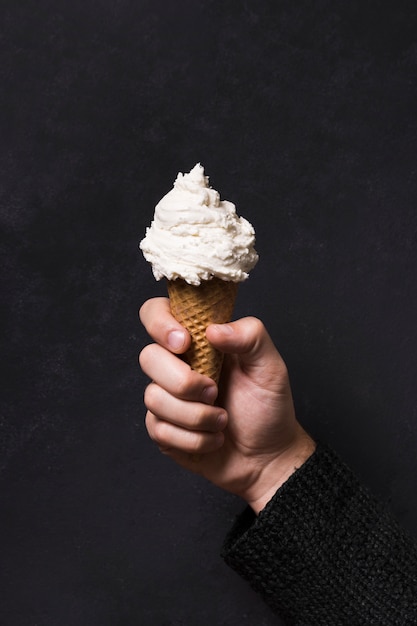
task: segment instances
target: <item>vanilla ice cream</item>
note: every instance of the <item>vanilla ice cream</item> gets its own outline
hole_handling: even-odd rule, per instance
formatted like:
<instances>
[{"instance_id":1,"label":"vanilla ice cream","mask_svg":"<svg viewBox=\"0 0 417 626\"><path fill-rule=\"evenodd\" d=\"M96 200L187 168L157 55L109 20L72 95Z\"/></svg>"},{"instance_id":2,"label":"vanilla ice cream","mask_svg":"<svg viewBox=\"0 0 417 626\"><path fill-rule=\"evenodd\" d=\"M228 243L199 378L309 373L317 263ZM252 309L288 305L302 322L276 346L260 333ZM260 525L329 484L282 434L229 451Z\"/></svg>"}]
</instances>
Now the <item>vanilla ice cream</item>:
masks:
<instances>
[{"instance_id":1,"label":"vanilla ice cream","mask_svg":"<svg viewBox=\"0 0 417 626\"><path fill-rule=\"evenodd\" d=\"M197 285L214 277L227 281L238 282L244 281L258 260L258 256L254 248L255 234L253 227L247 220L237 215L235 206L232 202L221 200L218 192L211 188L203 167L199 163L187 174L178 173L173 189L162 198L155 208L154 218L143 239L139 244L146 260L151 263L154 276L158 280L164 277L171 281L180 278L192 285Z\"/></svg>"}]
</instances>

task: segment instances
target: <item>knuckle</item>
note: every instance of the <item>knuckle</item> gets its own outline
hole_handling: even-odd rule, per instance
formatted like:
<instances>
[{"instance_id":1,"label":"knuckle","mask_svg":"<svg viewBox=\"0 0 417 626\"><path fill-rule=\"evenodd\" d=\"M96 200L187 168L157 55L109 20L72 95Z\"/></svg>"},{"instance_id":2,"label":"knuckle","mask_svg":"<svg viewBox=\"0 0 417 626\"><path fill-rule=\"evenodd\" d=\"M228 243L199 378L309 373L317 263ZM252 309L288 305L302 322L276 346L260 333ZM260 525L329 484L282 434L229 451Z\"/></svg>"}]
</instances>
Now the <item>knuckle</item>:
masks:
<instances>
[{"instance_id":1,"label":"knuckle","mask_svg":"<svg viewBox=\"0 0 417 626\"><path fill-rule=\"evenodd\" d=\"M141 306L138 311L138 315L141 321L143 322L143 318L145 314L146 316L146 310L148 305L148 301L145 301Z\"/></svg>"},{"instance_id":2,"label":"knuckle","mask_svg":"<svg viewBox=\"0 0 417 626\"><path fill-rule=\"evenodd\" d=\"M167 430L165 422L161 421L159 421L154 426L152 439L159 445L164 445L168 442L167 435Z\"/></svg>"},{"instance_id":3,"label":"knuckle","mask_svg":"<svg viewBox=\"0 0 417 626\"><path fill-rule=\"evenodd\" d=\"M252 316L247 318L248 323L249 327L250 330L253 335L258 335L262 334L265 330L265 327L263 323L259 318Z\"/></svg>"},{"instance_id":4,"label":"knuckle","mask_svg":"<svg viewBox=\"0 0 417 626\"><path fill-rule=\"evenodd\" d=\"M158 395L159 397L157 385L154 383L150 383L146 388L144 394L144 403L147 408L147 409L151 410L154 408L157 401Z\"/></svg>"},{"instance_id":5,"label":"knuckle","mask_svg":"<svg viewBox=\"0 0 417 626\"><path fill-rule=\"evenodd\" d=\"M158 325L157 321L154 316L152 316L147 323L146 328L146 329L148 333L152 338L157 339L158 337Z\"/></svg>"},{"instance_id":6,"label":"knuckle","mask_svg":"<svg viewBox=\"0 0 417 626\"><path fill-rule=\"evenodd\" d=\"M145 425L149 436L152 441L156 441L154 431L154 417L151 412L148 411L145 418Z\"/></svg>"},{"instance_id":7,"label":"knuckle","mask_svg":"<svg viewBox=\"0 0 417 626\"><path fill-rule=\"evenodd\" d=\"M166 311L168 310L168 298L156 297L148 300L143 303L138 312L140 320L149 334L153 337L159 336L163 330L164 326L163 321L165 318Z\"/></svg>"},{"instance_id":8,"label":"knuckle","mask_svg":"<svg viewBox=\"0 0 417 626\"><path fill-rule=\"evenodd\" d=\"M175 386L176 390L176 394L179 397L188 397L192 388L192 379L193 377L191 369L183 371L183 369L180 374L176 376Z\"/></svg>"},{"instance_id":9,"label":"knuckle","mask_svg":"<svg viewBox=\"0 0 417 626\"><path fill-rule=\"evenodd\" d=\"M190 431L188 431L187 440L188 438L187 444L187 448L190 453L196 453L201 451L202 447L202 436L198 433Z\"/></svg>"},{"instance_id":10,"label":"knuckle","mask_svg":"<svg viewBox=\"0 0 417 626\"><path fill-rule=\"evenodd\" d=\"M205 426L207 421L205 407L197 405L190 420L190 428L195 429L200 429Z\"/></svg>"},{"instance_id":11,"label":"knuckle","mask_svg":"<svg viewBox=\"0 0 417 626\"><path fill-rule=\"evenodd\" d=\"M154 344L148 344L143 348L139 354L139 363L143 371L147 370L146 369L152 354Z\"/></svg>"}]
</instances>

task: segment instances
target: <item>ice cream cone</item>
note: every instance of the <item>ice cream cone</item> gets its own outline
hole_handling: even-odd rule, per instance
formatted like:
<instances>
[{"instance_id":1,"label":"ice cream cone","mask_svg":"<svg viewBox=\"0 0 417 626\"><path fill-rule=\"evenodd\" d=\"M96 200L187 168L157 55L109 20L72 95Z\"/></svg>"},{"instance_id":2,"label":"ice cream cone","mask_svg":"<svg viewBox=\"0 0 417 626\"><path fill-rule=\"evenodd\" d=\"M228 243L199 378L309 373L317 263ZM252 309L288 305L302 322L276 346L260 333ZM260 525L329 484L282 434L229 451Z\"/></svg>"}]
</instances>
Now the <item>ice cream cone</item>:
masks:
<instances>
[{"instance_id":1,"label":"ice cream cone","mask_svg":"<svg viewBox=\"0 0 417 626\"><path fill-rule=\"evenodd\" d=\"M205 332L208 325L214 323L225 323L230 322L237 293L237 283L230 281L225 281L215 277L210 280L201 282L199 286L191 285L182 279L168 280L168 292L170 300L170 305L173 316L190 332L192 340L191 346L184 356L186 360L193 369L212 378L217 384L221 372L223 360L223 354L214 348L207 340Z\"/></svg>"},{"instance_id":2,"label":"ice cream cone","mask_svg":"<svg viewBox=\"0 0 417 626\"><path fill-rule=\"evenodd\" d=\"M188 174L179 173L172 188L156 205L152 222L140 244L144 257L152 266L153 274L156 280L167 279L172 312L178 321L189 330L192 338L191 347L184 356L193 369L209 376L217 382L222 368L223 355L213 348L206 339L205 332L210 323L227 323L231 318L238 284L246 280L258 260L258 255L254 247L255 233L253 226L244 218L239 216L233 203L226 200L221 200L219 192L212 188L201 164L197 163Z\"/></svg>"}]
</instances>

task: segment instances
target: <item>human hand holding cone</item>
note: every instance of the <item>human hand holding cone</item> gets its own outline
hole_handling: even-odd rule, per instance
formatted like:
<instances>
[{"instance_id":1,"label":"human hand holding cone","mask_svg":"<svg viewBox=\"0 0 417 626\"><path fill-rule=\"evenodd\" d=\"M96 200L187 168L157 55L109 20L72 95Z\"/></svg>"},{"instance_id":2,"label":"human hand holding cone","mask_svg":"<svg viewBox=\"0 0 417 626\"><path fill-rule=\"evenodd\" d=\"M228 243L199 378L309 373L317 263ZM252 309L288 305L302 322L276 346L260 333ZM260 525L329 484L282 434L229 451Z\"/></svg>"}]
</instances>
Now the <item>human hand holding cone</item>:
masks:
<instances>
[{"instance_id":1,"label":"human hand holding cone","mask_svg":"<svg viewBox=\"0 0 417 626\"><path fill-rule=\"evenodd\" d=\"M168 289L171 311L176 320L188 330L191 336L191 346L184 356L186 361L194 370L211 378L218 384L223 362L223 354L212 346L206 338L206 329L209 324L218 323L228 323L231 319L238 287L237 283L216 278L192 286L182 279L168 281Z\"/></svg>"}]
</instances>

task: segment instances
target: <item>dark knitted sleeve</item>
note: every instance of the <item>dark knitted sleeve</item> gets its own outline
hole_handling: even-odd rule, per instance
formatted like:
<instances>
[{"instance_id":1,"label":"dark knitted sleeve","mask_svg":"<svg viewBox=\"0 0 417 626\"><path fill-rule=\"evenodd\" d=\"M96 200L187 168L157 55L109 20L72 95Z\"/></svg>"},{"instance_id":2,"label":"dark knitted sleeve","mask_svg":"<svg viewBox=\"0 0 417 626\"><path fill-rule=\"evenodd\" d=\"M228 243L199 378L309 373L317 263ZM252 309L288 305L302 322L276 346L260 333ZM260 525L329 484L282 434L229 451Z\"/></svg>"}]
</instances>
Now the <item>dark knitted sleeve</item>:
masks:
<instances>
[{"instance_id":1,"label":"dark knitted sleeve","mask_svg":"<svg viewBox=\"0 0 417 626\"><path fill-rule=\"evenodd\" d=\"M328 447L319 444L315 453L278 491L257 518L249 508L240 516L226 540L223 550L225 561L251 584L278 615L290 625L301 626L358 626L362 625L391 626L417 625L417 546L358 481L354 475Z\"/></svg>"}]
</instances>

